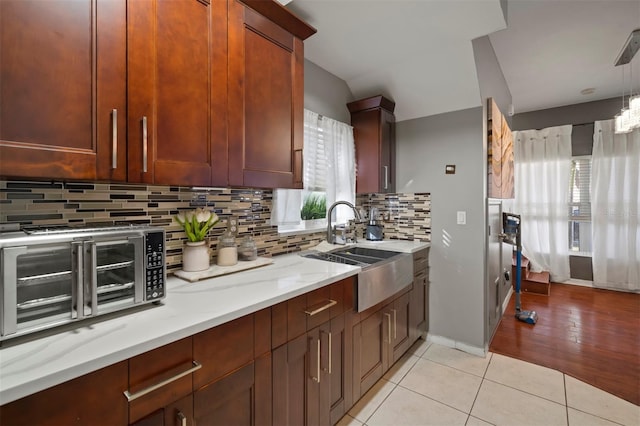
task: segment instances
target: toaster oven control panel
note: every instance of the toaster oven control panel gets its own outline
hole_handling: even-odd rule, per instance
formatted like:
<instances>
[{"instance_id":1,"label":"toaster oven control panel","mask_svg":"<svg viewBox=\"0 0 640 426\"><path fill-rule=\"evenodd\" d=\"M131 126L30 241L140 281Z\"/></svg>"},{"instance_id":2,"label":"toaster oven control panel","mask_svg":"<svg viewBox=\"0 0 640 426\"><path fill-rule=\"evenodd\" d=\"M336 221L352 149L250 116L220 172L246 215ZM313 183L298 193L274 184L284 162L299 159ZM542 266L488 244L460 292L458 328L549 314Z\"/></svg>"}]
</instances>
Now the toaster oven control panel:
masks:
<instances>
[{"instance_id":1,"label":"toaster oven control panel","mask_svg":"<svg viewBox=\"0 0 640 426\"><path fill-rule=\"evenodd\" d=\"M146 256L146 275L145 298L147 300L161 299L165 295L164 252L164 234L161 232L152 232L146 234L145 254Z\"/></svg>"}]
</instances>

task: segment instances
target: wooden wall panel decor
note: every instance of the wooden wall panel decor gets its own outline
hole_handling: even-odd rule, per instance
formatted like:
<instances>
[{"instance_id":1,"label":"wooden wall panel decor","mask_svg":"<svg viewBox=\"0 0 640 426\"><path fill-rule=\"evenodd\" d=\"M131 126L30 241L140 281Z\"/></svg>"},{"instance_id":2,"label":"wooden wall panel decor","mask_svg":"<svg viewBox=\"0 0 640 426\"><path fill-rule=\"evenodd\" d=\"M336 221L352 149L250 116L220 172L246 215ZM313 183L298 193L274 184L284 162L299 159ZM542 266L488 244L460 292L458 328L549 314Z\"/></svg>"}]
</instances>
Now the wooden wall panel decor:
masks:
<instances>
[{"instance_id":1,"label":"wooden wall panel decor","mask_svg":"<svg viewBox=\"0 0 640 426\"><path fill-rule=\"evenodd\" d=\"M514 198L514 165L513 142L512 133L507 121L492 98L488 98L487 128L488 134L487 140L488 192L488 198Z\"/></svg>"},{"instance_id":2,"label":"wooden wall panel decor","mask_svg":"<svg viewBox=\"0 0 640 426\"><path fill-rule=\"evenodd\" d=\"M501 198L515 198L514 175L514 157L513 134L507 122L503 118L501 132L502 136L501 151Z\"/></svg>"}]
</instances>

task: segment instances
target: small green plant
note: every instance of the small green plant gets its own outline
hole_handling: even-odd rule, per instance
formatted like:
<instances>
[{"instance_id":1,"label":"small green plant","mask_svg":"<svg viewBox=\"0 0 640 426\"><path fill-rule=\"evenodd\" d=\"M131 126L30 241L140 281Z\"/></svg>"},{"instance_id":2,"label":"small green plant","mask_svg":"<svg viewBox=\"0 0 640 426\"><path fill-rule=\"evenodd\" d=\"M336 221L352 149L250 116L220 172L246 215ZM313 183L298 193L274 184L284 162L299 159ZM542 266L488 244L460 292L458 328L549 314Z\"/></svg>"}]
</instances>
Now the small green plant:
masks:
<instances>
[{"instance_id":1,"label":"small green plant","mask_svg":"<svg viewBox=\"0 0 640 426\"><path fill-rule=\"evenodd\" d=\"M301 219L306 220L321 219L326 217L326 199L324 195L319 195L311 194L305 198L301 212Z\"/></svg>"}]
</instances>

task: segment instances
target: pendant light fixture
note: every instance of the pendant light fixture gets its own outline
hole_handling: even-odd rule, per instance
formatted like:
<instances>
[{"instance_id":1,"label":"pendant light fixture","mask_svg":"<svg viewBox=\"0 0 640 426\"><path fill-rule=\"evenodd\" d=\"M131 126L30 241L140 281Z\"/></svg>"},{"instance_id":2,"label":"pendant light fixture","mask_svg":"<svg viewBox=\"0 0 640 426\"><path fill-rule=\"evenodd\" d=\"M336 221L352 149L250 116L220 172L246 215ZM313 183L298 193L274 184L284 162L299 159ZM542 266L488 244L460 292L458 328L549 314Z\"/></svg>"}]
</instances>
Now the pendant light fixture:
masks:
<instances>
[{"instance_id":1,"label":"pendant light fixture","mask_svg":"<svg viewBox=\"0 0 640 426\"><path fill-rule=\"evenodd\" d=\"M629 72L630 88L627 106L626 109L624 100L625 96L624 85L624 67L623 70L623 81L622 108L620 113L615 116L615 133L627 133L637 128L640 128L640 94L633 95L633 78L631 61L640 48L640 29L633 30L625 43L622 50L614 63L615 67L629 64Z\"/></svg>"}]
</instances>

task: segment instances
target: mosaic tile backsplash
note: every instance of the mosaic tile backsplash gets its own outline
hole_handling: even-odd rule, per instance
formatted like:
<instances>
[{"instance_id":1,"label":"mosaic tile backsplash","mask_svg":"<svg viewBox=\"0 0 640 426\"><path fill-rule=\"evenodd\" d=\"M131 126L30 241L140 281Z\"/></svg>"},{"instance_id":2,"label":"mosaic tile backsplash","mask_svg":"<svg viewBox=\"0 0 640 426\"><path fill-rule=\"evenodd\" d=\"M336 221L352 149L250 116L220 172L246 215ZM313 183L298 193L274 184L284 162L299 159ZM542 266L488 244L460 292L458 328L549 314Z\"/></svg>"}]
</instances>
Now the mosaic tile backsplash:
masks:
<instances>
[{"instance_id":1,"label":"mosaic tile backsplash","mask_svg":"<svg viewBox=\"0 0 640 426\"><path fill-rule=\"evenodd\" d=\"M325 238L325 232L286 236L278 235L277 227L270 224L272 194L271 190L230 188L201 190L184 187L132 184L39 182L35 181L0 181L0 222L26 225L132 223L160 226L165 229L167 240L167 268L169 272L180 269L182 262L182 247L187 238L180 226L172 220L180 210L187 210L197 207L207 207L215 211L223 220L208 234L214 258L217 240L225 229L225 219L232 217L238 220L238 242L246 235L252 235L257 244L259 256L270 256L304 250L315 246ZM384 222L385 239L396 239L430 241L430 194L367 194L357 196L358 207L368 210L372 206L378 207L380 212L387 215L389 220Z\"/></svg>"}]
</instances>

